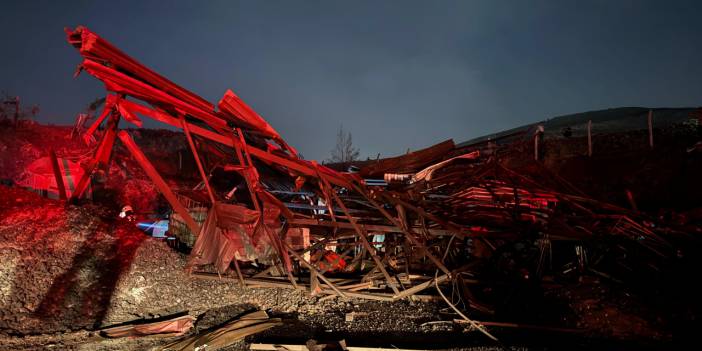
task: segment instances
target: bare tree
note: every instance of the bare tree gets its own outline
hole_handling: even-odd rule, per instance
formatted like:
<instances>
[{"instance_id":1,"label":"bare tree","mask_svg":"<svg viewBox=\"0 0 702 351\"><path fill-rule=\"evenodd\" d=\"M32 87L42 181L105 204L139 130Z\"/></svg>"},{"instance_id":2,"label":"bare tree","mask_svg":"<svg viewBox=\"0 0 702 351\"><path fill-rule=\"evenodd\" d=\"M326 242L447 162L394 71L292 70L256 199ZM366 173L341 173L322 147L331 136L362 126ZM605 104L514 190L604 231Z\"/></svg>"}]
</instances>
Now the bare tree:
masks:
<instances>
[{"instance_id":1,"label":"bare tree","mask_svg":"<svg viewBox=\"0 0 702 351\"><path fill-rule=\"evenodd\" d=\"M352 136L350 132L345 133L343 129L343 125L341 125L338 131L337 136L337 141L335 147L331 152L331 157L328 162L335 163L342 163L344 164L352 162L358 159L360 152L358 148L353 147Z\"/></svg>"}]
</instances>

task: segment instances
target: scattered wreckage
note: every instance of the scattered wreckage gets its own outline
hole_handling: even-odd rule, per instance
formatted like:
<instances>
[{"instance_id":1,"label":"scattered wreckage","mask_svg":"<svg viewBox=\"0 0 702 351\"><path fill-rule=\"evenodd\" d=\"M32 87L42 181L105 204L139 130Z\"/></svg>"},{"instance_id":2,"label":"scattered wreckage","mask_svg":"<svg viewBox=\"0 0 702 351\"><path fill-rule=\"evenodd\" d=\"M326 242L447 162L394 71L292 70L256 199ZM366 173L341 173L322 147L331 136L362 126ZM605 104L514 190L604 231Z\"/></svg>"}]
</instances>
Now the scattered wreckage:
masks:
<instances>
[{"instance_id":1,"label":"scattered wreckage","mask_svg":"<svg viewBox=\"0 0 702 351\"><path fill-rule=\"evenodd\" d=\"M307 290L312 294L391 301L408 298L423 299L443 298L452 306L490 315L491 309L487 291L506 282L537 282L556 276L571 278L590 274L615 281L659 271L657 265L677 253L673 245L661 235L661 229L638 212L593 199L537 162L539 133L525 133L515 142L499 145L490 141L458 148L451 140L397 157L360 162L358 172L345 172L313 161L303 160L278 132L230 89L215 106L143 65L85 27L67 31L68 42L78 50L84 61L77 67L103 82L107 92L103 111L82 136L86 141L97 140L93 156L69 197L74 199L83 196L95 172L107 173L113 147L119 139L169 203L194 239L188 267L193 278L227 280L246 286L279 287ZM182 194L170 188L127 131L117 128L121 119L139 128L146 117L183 131L202 179L201 186L189 191L198 200L205 215L197 221Z\"/></svg>"}]
</instances>

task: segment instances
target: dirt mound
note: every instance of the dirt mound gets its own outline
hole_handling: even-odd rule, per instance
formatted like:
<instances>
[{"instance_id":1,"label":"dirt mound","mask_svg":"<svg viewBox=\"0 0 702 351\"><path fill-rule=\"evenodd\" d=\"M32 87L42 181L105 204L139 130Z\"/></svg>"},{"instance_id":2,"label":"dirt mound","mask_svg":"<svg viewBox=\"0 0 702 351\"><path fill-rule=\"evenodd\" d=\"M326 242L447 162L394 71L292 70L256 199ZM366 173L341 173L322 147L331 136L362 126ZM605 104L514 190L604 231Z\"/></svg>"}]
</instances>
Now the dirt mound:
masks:
<instances>
[{"instance_id":1,"label":"dirt mound","mask_svg":"<svg viewBox=\"0 0 702 351\"><path fill-rule=\"evenodd\" d=\"M146 237L137 231L102 220L111 215L96 207L86 206L82 207L66 206L58 202L40 198L33 193L11 188L3 188L0 227L0 253L3 263L2 276L1 315L0 328L11 333L26 334L90 328L102 322L118 276L130 265L136 249Z\"/></svg>"}]
</instances>

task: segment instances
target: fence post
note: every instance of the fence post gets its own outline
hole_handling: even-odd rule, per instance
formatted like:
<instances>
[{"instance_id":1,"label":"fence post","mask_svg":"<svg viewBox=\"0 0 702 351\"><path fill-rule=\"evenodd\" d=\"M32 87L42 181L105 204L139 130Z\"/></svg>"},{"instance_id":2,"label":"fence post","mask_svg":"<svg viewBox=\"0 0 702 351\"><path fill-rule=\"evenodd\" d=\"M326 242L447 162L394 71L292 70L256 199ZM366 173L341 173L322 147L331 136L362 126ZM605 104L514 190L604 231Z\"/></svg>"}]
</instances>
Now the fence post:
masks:
<instances>
[{"instance_id":1,"label":"fence post","mask_svg":"<svg viewBox=\"0 0 702 351\"><path fill-rule=\"evenodd\" d=\"M538 125L536 130L534 134L534 158L537 162L539 159L539 140L541 136L542 136L544 132L544 128L543 125Z\"/></svg>"},{"instance_id":2,"label":"fence post","mask_svg":"<svg viewBox=\"0 0 702 351\"><path fill-rule=\"evenodd\" d=\"M587 128L587 132L588 150L588 156L591 157L592 155L592 134L591 136L592 121L590 120L588 120Z\"/></svg>"}]
</instances>

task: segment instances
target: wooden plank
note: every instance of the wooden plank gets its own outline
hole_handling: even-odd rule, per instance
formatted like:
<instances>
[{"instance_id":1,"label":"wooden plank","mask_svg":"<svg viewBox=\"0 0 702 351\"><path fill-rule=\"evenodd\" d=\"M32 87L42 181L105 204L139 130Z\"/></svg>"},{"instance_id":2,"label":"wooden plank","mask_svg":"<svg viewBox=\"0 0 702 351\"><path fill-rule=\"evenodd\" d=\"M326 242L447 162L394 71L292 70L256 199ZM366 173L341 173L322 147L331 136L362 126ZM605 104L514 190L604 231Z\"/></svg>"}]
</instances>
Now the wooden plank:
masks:
<instances>
[{"instance_id":1,"label":"wooden plank","mask_svg":"<svg viewBox=\"0 0 702 351\"><path fill-rule=\"evenodd\" d=\"M347 297L364 299L380 301L392 302L393 300L392 295L386 294L377 294L363 293L346 290L344 292ZM329 294L335 294L333 290L327 289L321 291L322 293Z\"/></svg>"},{"instance_id":2,"label":"wooden plank","mask_svg":"<svg viewBox=\"0 0 702 351\"><path fill-rule=\"evenodd\" d=\"M394 296L393 299L396 300L402 299L411 295L413 295L425 289L430 287L435 284L440 284L448 280L450 276L444 274L433 280L433 278L426 282L419 284L404 291L399 294Z\"/></svg>"},{"instance_id":3,"label":"wooden plank","mask_svg":"<svg viewBox=\"0 0 702 351\"><path fill-rule=\"evenodd\" d=\"M310 295L314 296L315 295L321 291L320 287L319 286L319 281L317 278L317 272L314 270L310 270Z\"/></svg>"},{"instance_id":4,"label":"wooden plank","mask_svg":"<svg viewBox=\"0 0 702 351\"><path fill-rule=\"evenodd\" d=\"M283 281L274 281L262 279L250 278L245 278L246 285L250 287L262 287L283 288L304 291L308 291L309 287L299 283L295 288L291 283ZM393 295L387 294L377 294L363 293L346 290L343 292L346 297L366 299L391 302L394 301ZM192 272L189 277L199 279L221 281L238 282L237 278L223 276L219 276L215 273L199 272ZM338 296L337 292L332 289L322 289L321 293L329 295L334 295ZM421 296L422 299L427 299L427 296ZM332 285L324 284L330 287Z\"/></svg>"},{"instance_id":5,"label":"wooden plank","mask_svg":"<svg viewBox=\"0 0 702 351\"><path fill-rule=\"evenodd\" d=\"M353 291L357 291L356 289L360 290L367 289L371 287L372 287L372 282L368 281L369 282L364 282L352 284L347 285L339 286L340 289Z\"/></svg>"},{"instance_id":6,"label":"wooden plank","mask_svg":"<svg viewBox=\"0 0 702 351\"><path fill-rule=\"evenodd\" d=\"M239 282L240 286L243 287L245 286L244 278L239 266L238 261L235 257L232 261L234 262L235 268Z\"/></svg>"},{"instance_id":7,"label":"wooden plank","mask_svg":"<svg viewBox=\"0 0 702 351\"><path fill-rule=\"evenodd\" d=\"M176 340L168 344L161 346L158 350L202 350L201 345L206 345L206 349L213 350L218 350L230 345L243 338L249 335L255 334L267 329L283 324L280 318L269 318L267 314L263 311L256 311L245 315L236 320L211 330L200 333L196 333L183 339Z\"/></svg>"},{"instance_id":8,"label":"wooden plank","mask_svg":"<svg viewBox=\"0 0 702 351\"><path fill-rule=\"evenodd\" d=\"M275 269L277 270L276 265L272 265L260 272L253 275L253 278L259 278L264 277Z\"/></svg>"},{"instance_id":9,"label":"wooden plank","mask_svg":"<svg viewBox=\"0 0 702 351\"><path fill-rule=\"evenodd\" d=\"M283 344L274 344L254 343L249 345L250 350L265 351L276 351L280 350L299 351L309 351L307 345ZM383 348L379 347L360 347L346 346L345 350L350 351L422 351L418 349Z\"/></svg>"}]
</instances>

